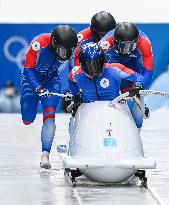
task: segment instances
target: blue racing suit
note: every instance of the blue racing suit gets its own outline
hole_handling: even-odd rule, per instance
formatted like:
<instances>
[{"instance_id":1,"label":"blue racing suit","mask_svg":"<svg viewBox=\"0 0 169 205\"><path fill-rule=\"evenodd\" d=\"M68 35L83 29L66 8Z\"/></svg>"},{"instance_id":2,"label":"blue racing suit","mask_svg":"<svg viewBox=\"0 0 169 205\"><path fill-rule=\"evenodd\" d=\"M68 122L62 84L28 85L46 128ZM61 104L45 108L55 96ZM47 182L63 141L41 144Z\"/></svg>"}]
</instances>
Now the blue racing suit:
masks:
<instances>
[{"instance_id":1,"label":"blue racing suit","mask_svg":"<svg viewBox=\"0 0 169 205\"><path fill-rule=\"evenodd\" d=\"M36 118L37 110L38 103L41 102L43 110L43 125L41 135L42 147L42 151L50 152L55 132L55 111L57 107L59 101L59 97L51 95L47 97L39 97L36 91L37 87L42 87L49 90L51 92L60 92L61 82L58 69L65 61L61 61L52 50L50 46L50 42L51 34L43 34L36 37L31 43L27 53L23 71L22 74L22 79L21 100L20 98L22 119L24 124L27 125L31 124Z\"/></svg>"},{"instance_id":2,"label":"blue racing suit","mask_svg":"<svg viewBox=\"0 0 169 205\"><path fill-rule=\"evenodd\" d=\"M151 83L153 74L153 57L151 45L150 41L147 36L143 32L139 30L139 33L138 44L135 50L127 57L122 57L118 55L114 48L114 40L113 36L114 34L114 30L113 30L109 32L100 40L99 44L105 52L105 54L106 62L111 63L118 63L122 64L131 69L144 76L144 80L142 84L144 89L145 88ZM129 107L135 121L139 129L142 125L144 114L144 109L143 112L140 112L138 106L134 105L134 101L130 101L129 103ZM125 79L121 81L121 91L122 93L128 91L132 84L131 82Z\"/></svg>"},{"instance_id":3,"label":"blue racing suit","mask_svg":"<svg viewBox=\"0 0 169 205\"><path fill-rule=\"evenodd\" d=\"M82 92L82 98L84 103L89 103L93 101L110 101L114 99L119 95L120 89L120 84L122 79L124 79L128 80L137 85L138 85L142 86L143 80L144 82L144 78L143 76L128 68L118 63L113 63L111 64L107 63L103 65L103 70L101 75L97 78L91 78L86 75L82 70L81 66L77 66L73 68L69 75L69 79L70 87L72 94L77 97L80 93L80 89Z\"/></svg>"}]
</instances>

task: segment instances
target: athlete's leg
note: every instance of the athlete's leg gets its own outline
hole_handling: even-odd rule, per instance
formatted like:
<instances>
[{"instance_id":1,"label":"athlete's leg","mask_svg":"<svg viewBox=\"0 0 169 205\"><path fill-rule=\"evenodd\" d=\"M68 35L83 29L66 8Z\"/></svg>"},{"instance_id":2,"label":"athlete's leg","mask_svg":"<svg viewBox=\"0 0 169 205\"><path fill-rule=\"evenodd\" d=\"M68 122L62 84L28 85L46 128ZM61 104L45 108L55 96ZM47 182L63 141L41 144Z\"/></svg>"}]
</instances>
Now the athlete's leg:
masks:
<instances>
[{"instance_id":1,"label":"athlete's leg","mask_svg":"<svg viewBox=\"0 0 169 205\"><path fill-rule=\"evenodd\" d=\"M40 166L43 168L49 169L51 166L49 162L49 154L51 150L52 145L55 134L56 127L55 122L55 112L59 102L59 97L57 96L52 96L52 95L50 96L41 98L41 100L43 111L43 124L41 132L42 151L41 161ZM46 88L51 92L60 92L60 85L54 81L56 80L54 78L52 82L52 80L49 82L44 84L45 89Z\"/></svg>"},{"instance_id":2,"label":"athlete's leg","mask_svg":"<svg viewBox=\"0 0 169 205\"><path fill-rule=\"evenodd\" d=\"M56 107L47 107L45 108L44 106L43 111L43 124L41 132L42 151L43 152L45 151L50 153L51 148L55 133L56 128L55 121L55 113Z\"/></svg>"},{"instance_id":3,"label":"athlete's leg","mask_svg":"<svg viewBox=\"0 0 169 205\"><path fill-rule=\"evenodd\" d=\"M49 154L51 150L52 145L55 134L56 127L55 122L55 112L59 101L59 97L55 96L48 96L50 97L43 98L41 102L43 107L43 124L41 132L42 151L41 161L40 165L42 169L43 168L50 169L51 167L49 160Z\"/></svg>"},{"instance_id":4,"label":"athlete's leg","mask_svg":"<svg viewBox=\"0 0 169 205\"><path fill-rule=\"evenodd\" d=\"M51 148L55 133L56 128L55 121L55 112L58 105L59 101L60 98L57 96L52 96L51 94L51 96L43 98L42 99L41 101L43 109L43 124L41 134L42 147L42 151L46 151L50 153ZM52 84L52 82L50 86L48 84L48 88L50 92L60 92L60 86L55 85L57 84Z\"/></svg>"},{"instance_id":5,"label":"athlete's leg","mask_svg":"<svg viewBox=\"0 0 169 205\"><path fill-rule=\"evenodd\" d=\"M135 101L133 100L128 102L128 105L131 112L133 118L137 127L138 128L140 129L142 127L144 115L145 109L145 105L144 100L141 96L140 103L141 101L141 110Z\"/></svg>"},{"instance_id":6,"label":"athlete's leg","mask_svg":"<svg viewBox=\"0 0 169 205\"><path fill-rule=\"evenodd\" d=\"M28 82L24 79L23 81L22 79L22 84L21 97L20 101L21 107L21 111L23 123L26 125L32 124L35 118L36 118L38 102L39 102L39 99L37 95L30 86Z\"/></svg>"}]
</instances>

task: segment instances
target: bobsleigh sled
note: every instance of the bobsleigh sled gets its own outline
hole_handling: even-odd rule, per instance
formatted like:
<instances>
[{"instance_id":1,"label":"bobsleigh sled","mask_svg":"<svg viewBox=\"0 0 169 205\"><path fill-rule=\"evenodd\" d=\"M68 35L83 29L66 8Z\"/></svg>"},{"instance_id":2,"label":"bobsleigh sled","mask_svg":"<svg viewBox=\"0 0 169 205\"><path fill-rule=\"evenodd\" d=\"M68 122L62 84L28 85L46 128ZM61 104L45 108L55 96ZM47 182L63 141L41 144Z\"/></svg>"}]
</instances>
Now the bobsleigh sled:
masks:
<instances>
[{"instance_id":1,"label":"bobsleigh sled","mask_svg":"<svg viewBox=\"0 0 169 205\"><path fill-rule=\"evenodd\" d=\"M134 175L139 177L145 185L147 181L145 174L145 169L152 169L156 168L156 162L155 160L144 156L144 151L141 139L137 128L127 105L127 103L129 93L126 93L119 96L112 101L97 101L89 103L83 103L78 109L74 118L71 118L69 128L70 138L69 145L66 157L63 160L63 166L67 175L71 176L73 184L75 182L75 178L82 174L92 180L99 182L120 183L125 181ZM145 90L140 91L140 95L155 94L162 95L169 98L168 94L157 91Z\"/></svg>"}]
</instances>

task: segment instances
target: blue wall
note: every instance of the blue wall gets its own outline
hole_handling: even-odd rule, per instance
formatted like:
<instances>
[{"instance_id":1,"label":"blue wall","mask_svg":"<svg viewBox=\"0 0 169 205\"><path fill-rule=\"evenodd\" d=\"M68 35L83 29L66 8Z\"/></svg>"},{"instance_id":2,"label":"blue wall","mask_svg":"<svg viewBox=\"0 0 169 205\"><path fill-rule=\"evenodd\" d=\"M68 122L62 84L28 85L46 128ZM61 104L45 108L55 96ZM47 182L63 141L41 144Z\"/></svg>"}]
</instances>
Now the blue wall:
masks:
<instances>
[{"instance_id":1,"label":"blue wall","mask_svg":"<svg viewBox=\"0 0 169 205\"><path fill-rule=\"evenodd\" d=\"M138 28L145 32L150 39L152 45L154 60L154 68L155 68L154 72L154 76L155 78L162 72L166 70L167 65L169 62L169 24L137 24Z\"/></svg>"},{"instance_id":2,"label":"blue wall","mask_svg":"<svg viewBox=\"0 0 169 205\"><path fill-rule=\"evenodd\" d=\"M0 41L0 50L1 48L0 55L0 89L8 79L12 80L14 82L18 89L20 89L20 80L21 64L23 64L24 60L24 48L27 47L34 37L42 33L48 33L52 31L52 29L58 24L5 24L0 24L0 34L1 32ZM75 29L75 30L79 31L86 27L86 25L72 25ZM10 52L6 55L4 50L6 46L6 52ZM19 36L19 40L18 38L17 36Z\"/></svg>"},{"instance_id":3,"label":"blue wall","mask_svg":"<svg viewBox=\"0 0 169 205\"><path fill-rule=\"evenodd\" d=\"M57 24L6 24L0 24L0 34L1 32L0 43L0 88L1 88L8 79L12 80L16 85L19 90L20 86L20 72L21 66L24 60L24 47L30 43L33 38L41 33L47 33L51 31ZM153 49L154 56L155 74L154 76L156 77L162 72L166 70L166 66L169 60L169 24L137 24L138 28L145 32L151 40ZM78 32L88 26L87 24L69 24ZM6 46L6 52L10 52L5 55L4 50L4 46ZM18 39L13 36L19 36L19 40Z\"/></svg>"}]
</instances>

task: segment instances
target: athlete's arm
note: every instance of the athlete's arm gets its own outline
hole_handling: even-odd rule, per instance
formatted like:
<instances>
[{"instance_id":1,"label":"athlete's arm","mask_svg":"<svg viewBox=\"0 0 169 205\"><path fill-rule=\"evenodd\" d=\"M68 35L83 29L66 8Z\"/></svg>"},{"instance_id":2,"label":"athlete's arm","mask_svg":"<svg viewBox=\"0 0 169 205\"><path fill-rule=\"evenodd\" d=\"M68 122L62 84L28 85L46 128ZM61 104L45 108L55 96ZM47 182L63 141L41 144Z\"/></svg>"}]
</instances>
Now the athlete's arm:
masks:
<instances>
[{"instance_id":1,"label":"athlete's arm","mask_svg":"<svg viewBox=\"0 0 169 205\"><path fill-rule=\"evenodd\" d=\"M107 63L105 65L104 63L104 68L107 69L111 69L111 72L112 76L119 80L124 79L134 82L134 83L143 87L144 76L142 76L142 75L123 65L119 63L110 63L112 64Z\"/></svg>"},{"instance_id":2,"label":"athlete's arm","mask_svg":"<svg viewBox=\"0 0 169 205\"><path fill-rule=\"evenodd\" d=\"M29 82L33 87L35 90L42 86L41 85L40 82L38 82L35 71L35 68L39 52L41 49L42 48L48 45L49 45L50 39L50 35L45 35L45 37L43 36L37 37L31 44L26 55L26 57L24 65L24 73Z\"/></svg>"},{"instance_id":3,"label":"athlete's arm","mask_svg":"<svg viewBox=\"0 0 169 205\"><path fill-rule=\"evenodd\" d=\"M74 78L74 73L75 73L73 69L72 70L69 74L68 79L69 83L69 87L73 96L80 96L80 91L77 83Z\"/></svg>"},{"instance_id":4,"label":"athlete's arm","mask_svg":"<svg viewBox=\"0 0 169 205\"><path fill-rule=\"evenodd\" d=\"M148 86L148 85L151 81L153 76L153 68L154 70L153 63L153 57L151 43L147 36L142 32L140 30L140 34L137 48L139 49L142 55L143 69L144 80L143 82L144 88Z\"/></svg>"}]
</instances>

